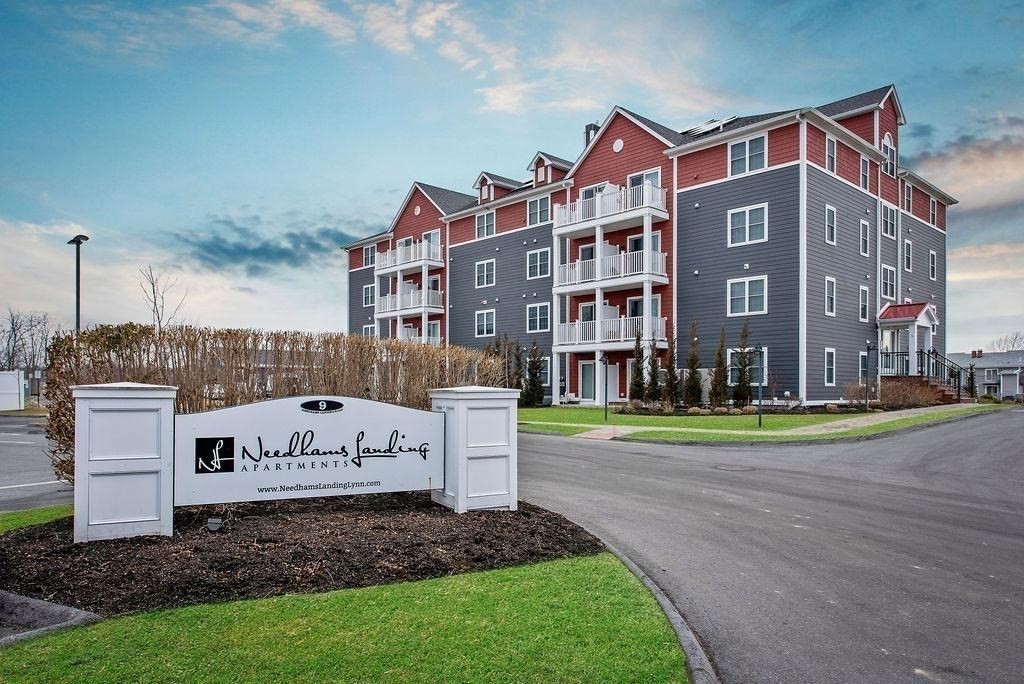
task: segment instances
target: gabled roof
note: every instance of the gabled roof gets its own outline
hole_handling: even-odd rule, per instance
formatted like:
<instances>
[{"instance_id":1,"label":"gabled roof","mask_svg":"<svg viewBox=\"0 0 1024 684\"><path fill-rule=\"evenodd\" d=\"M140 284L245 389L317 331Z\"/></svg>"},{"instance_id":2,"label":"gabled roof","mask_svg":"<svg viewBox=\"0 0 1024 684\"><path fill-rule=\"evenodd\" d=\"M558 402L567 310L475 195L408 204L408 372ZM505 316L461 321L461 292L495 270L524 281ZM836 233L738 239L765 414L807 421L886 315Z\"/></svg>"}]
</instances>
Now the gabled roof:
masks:
<instances>
[{"instance_id":1,"label":"gabled roof","mask_svg":"<svg viewBox=\"0 0 1024 684\"><path fill-rule=\"evenodd\" d=\"M882 108L887 97L892 94L897 110L898 119L900 124L905 124L906 122L898 95L893 84L884 86L817 107L820 112L832 118L840 119L857 114Z\"/></svg>"},{"instance_id":2,"label":"gabled roof","mask_svg":"<svg viewBox=\"0 0 1024 684\"><path fill-rule=\"evenodd\" d=\"M887 303L880 311L878 317L879 322L908 322L915 321L923 325L932 325L940 322L928 302L910 302L912 303L896 304Z\"/></svg>"},{"instance_id":3,"label":"gabled roof","mask_svg":"<svg viewBox=\"0 0 1024 684\"><path fill-rule=\"evenodd\" d=\"M420 190L431 200L440 211L444 215L454 212L476 202L475 196L448 189L419 182L414 185L419 186Z\"/></svg>"},{"instance_id":4,"label":"gabled roof","mask_svg":"<svg viewBox=\"0 0 1024 684\"><path fill-rule=\"evenodd\" d=\"M681 134L663 125L616 105L600 125L598 131L587 145L579 157L567 173L567 178L572 176L586 157L606 131L609 124L616 114L620 114L630 120L669 147L677 146L681 140Z\"/></svg>"},{"instance_id":5,"label":"gabled roof","mask_svg":"<svg viewBox=\"0 0 1024 684\"><path fill-rule=\"evenodd\" d=\"M551 165L564 171L568 171L573 166L573 162L561 158L542 151L538 151L531 160L527 168L528 170L532 170L535 168L538 158L540 158Z\"/></svg>"},{"instance_id":6,"label":"gabled roof","mask_svg":"<svg viewBox=\"0 0 1024 684\"><path fill-rule=\"evenodd\" d=\"M481 180L485 179L489 182L497 186L511 190L516 189L523 185L522 181L516 180L489 172L483 171L477 178L473 186L475 188L481 187Z\"/></svg>"},{"instance_id":7,"label":"gabled roof","mask_svg":"<svg viewBox=\"0 0 1024 684\"><path fill-rule=\"evenodd\" d=\"M357 247L373 244L385 238L389 235L389 231L382 232L363 237L342 247L343 249L350 250Z\"/></svg>"},{"instance_id":8,"label":"gabled roof","mask_svg":"<svg viewBox=\"0 0 1024 684\"><path fill-rule=\"evenodd\" d=\"M664 141L668 145L679 145L682 141L682 134L670 128L636 113L621 107L618 107L623 113L632 118L643 127L647 128Z\"/></svg>"},{"instance_id":9,"label":"gabled roof","mask_svg":"<svg viewBox=\"0 0 1024 684\"><path fill-rule=\"evenodd\" d=\"M680 134L681 138L679 145L694 142L703 138L721 134L751 126L764 121L785 115L794 114L799 110L793 109L739 117L734 117L730 120L723 122L720 126L694 133L684 132Z\"/></svg>"},{"instance_id":10,"label":"gabled roof","mask_svg":"<svg viewBox=\"0 0 1024 684\"><path fill-rule=\"evenodd\" d=\"M1008 368L1014 370L1024 366L1024 349L1004 352L984 352L981 357L974 358L968 353L951 353L946 356L965 368L970 364L974 364L976 368Z\"/></svg>"}]
</instances>

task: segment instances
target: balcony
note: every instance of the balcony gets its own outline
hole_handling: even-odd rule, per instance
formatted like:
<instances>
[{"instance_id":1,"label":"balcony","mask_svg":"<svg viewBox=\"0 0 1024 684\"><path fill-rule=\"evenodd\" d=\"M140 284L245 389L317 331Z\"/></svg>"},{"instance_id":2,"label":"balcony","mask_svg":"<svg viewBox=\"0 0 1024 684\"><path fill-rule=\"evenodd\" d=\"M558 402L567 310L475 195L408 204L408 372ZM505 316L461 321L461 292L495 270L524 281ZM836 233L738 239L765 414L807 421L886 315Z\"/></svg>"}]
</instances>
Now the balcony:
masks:
<instances>
[{"instance_id":1,"label":"balcony","mask_svg":"<svg viewBox=\"0 0 1024 684\"><path fill-rule=\"evenodd\" d=\"M375 313L376 318L386 318L407 315L421 315L425 309L428 314L435 313L443 313L443 292L435 290L422 290L416 289L404 293L383 295L377 298Z\"/></svg>"},{"instance_id":2,"label":"balcony","mask_svg":"<svg viewBox=\"0 0 1024 684\"><path fill-rule=\"evenodd\" d=\"M425 265L429 268L440 267L444 265L441 245L431 242L419 241L406 245L402 245L386 252L380 252L376 255L374 267L376 274L394 273L421 269Z\"/></svg>"},{"instance_id":3,"label":"balcony","mask_svg":"<svg viewBox=\"0 0 1024 684\"><path fill-rule=\"evenodd\" d=\"M556 352L631 349L635 343L636 336L643 333L644 316L608 318L600 321L577 321L559 324L557 337L554 346ZM648 317L653 337L659 349L667 347L666 328L666 319L662 317Z\"/></svg>"},{"instance_id":4,"label":"balcony","mask_svg":"<svg viewBox=\"0 0 1024 684\"><path fill-rule=\"evenodd\" d=\"M644 185L629 187L608 186L604 191L591 198L583 199L564 205L555 204L553 233L557 236L573 236L585 234L598 225L603 225L607 231L642 225L644 216L651 214L655 220L668 220L666 197L667 193L666 189L646 183Z\"/></svg>"},{"instance_id":5,"label":"balcony","mask_svg":"<svg viewBox=\"0 0 1024 684\"><path fill-rule=\"evenodd\" d=\"M630 252L620 252L593 259L578 261L560 265L556 269L554 286L556 294L563 294L591 289L598 285L611 290L627 288L642 284L647 278L658 284L668 284L666 265L668 254L649 250L639 250Z\"/></svg>"},{"instance_id":6,"label":"balcony","mask_svg":"<svg viewBox=\"0 0 1024 684\"><path fill-rule=\"evenodd\" d=\"M402 335L397 339L433 346L441 346L442 342L442 338L439 336L429 336L407 335Z\"/></svg>"}]
</instances>

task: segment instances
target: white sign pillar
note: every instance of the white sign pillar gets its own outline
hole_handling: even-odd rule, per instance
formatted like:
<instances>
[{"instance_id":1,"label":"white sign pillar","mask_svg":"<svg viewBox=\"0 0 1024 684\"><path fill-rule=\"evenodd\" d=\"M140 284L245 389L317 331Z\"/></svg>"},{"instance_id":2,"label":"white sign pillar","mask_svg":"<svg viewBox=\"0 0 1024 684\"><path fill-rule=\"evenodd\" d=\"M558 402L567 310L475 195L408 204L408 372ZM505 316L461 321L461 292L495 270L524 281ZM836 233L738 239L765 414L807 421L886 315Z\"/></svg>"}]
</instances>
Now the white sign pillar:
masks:
<instances>
[{"instance_id":1,"label":"white sign pillar","mask_svg":"<svg viewBox=\"0 0 1024 684\"><path fill-rule=\"evenodd\" d=\"M175 387L128 383L72 386L76 406L75 437L74 539L78 542L144 535L173 535L173 436Z\"/></svg>"},{"instance_id":2,"label":"white sign pillar","mask_svg":"<svg viewBox=\"0 0 1024 684\"><path fill-rule=\"evenodd\" d=\"M25 383L22 371L18 370L16 371L6 371L0 372L0 411L9 411L23 410L25 407L24 401L25 397Z\"/></svg>"},{"instance_id":3,"label":"white sign pillar","mask_svg":"<svg viewBox=\"0 0 1024 684\"><path fill-rule=\"evenodd\" d=\"M432 408L445 414L445 488L431 491L433 501L461 513L477 509L517 510L517 407L520 390L470 386L431 391Z\"/></svg>"}]
</instances>

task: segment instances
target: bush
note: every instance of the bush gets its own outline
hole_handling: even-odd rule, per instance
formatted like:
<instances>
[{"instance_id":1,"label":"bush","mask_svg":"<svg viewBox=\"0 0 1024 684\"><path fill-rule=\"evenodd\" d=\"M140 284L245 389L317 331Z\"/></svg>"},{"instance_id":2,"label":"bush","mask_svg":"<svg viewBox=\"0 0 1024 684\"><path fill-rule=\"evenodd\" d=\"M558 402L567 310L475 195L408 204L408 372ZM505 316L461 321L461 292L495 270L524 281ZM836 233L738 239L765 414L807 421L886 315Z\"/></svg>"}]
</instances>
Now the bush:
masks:
<instances>
[{"instance_id":1,"label":"bush","mask_svg":"<svg viewBox=\"0 0 1024 684\"><path fill-rule=\"evenodd\" d=\"M692 406L687 410L687 414L690 415L700 415L702 410L701 408L696 406Z\"/></svg>"},{"instance_id":2,"label":"bush","mask_svg":"<svg viewBox=\"0 0 1024 684\"><path fill-rule=\"evenodd\" d=\"M863 410L865 397L865 386L857 381L852 381L843 386L843 395L851 407L859 407ZM869 401L874 402L878 399L871 387Z\"/></svg>"},{"instance_id":3,"label":"bush","mask_svg":"<svg viewBox=\"0 0 1024 684\"><path fill-rule=\"evenodd\" d=\"M924 384L914 380L899 380L893 379L882 382L880 404L886 409L900 409L931 406L939 403L939 393L934 389Z\"/></svg>"},{"instance_id":4,"label":"bush","mask_svg":"<svg viewBox=\"0 0 1024 684\"><path fill-rule=\"evenodd\" d=\"M835 404L830 403L825 406L826 413L838 413L840 408Z\"/></svg>"},{"instance_id":5,"label":"bush","mask_svg":"<svg viewBox=\"0 0 1024 684\"><path fill-rule=\"evenodd\" d=\"M50 408L46 434L51 443L48 453L58 479L74 482L74 403L70 386L124 381L177 386L175 412L189 413L289 396L314 395L337 395L380 401L420 409L430 409L430 389L468 385L510 386L503 361L478 350L456 347L437 347L407 341L330 333L291 332L175 326L163 329L158 336L153 327L130 323L119 325L105 325L83 330L76 340L72 333L56 334L49 349L46 396Z\"/></svg>"},{"instance_id":6,"label":"bush","mask_svg":"<svg viewBox=\"0 0 1024 684\"><path fill-rule=\"evenodd\" d=\"M758 412L758 407L755 405L747 405L741 409L741 412L746 415L756 415Z\"/></svg>"},{"instance_id":7,"label":"bush","mask_svg":"<svg viewBox=\"0 0 1024 684\"><path fill-rule=\"evenodd\" d=\"M715 407L713 411L715 415L726 415L729 413L729 409L723 406Z\"/></svg>"},{"instance_id":8,"label":"bush","mask_svg":"<svg viewBox=\"0 0 1024 684\"><path fill-rule=\"evenodd\" d=\"M713 414L712 410L708 408L700 408L699 411L699 415L704 416L709 416Z\"/></svg>"},{"instance_id":9,"label":"bush","mask_svg":"<svg viewBox=\"0 0 1024 684\"><path fill-rule=\"evenodd\" d=\"M728 415L742 415L743 411L739 408L731 408L727 410Z\"/></svg>"},{"instance_id":10,"label":"bush","mask_svg":"<svg viewBox=\"0 0 1024 684\"><path fill-rule=\"evenodd\" d=\"M980 395L978 398L979 403L1002 404L1002 399L996 396L988 395Z\"/></svg>"}]
</instances>

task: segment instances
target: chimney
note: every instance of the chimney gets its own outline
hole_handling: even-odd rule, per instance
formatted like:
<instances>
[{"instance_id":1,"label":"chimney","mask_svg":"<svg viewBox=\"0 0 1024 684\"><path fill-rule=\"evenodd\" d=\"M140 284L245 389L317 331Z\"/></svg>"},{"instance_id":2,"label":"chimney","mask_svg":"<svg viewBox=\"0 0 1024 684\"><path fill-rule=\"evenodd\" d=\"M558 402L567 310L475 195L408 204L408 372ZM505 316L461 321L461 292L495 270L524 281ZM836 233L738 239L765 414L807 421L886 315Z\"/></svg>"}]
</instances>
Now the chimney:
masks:
<instances>
[{"instance_id":1,"label":"chimney","mask_svg":"<svg viewBox=\"0 0 1024 684\"><path fill-rule=\"evenodd\" d=\"M975 350L971 350L971 357L972 359L977 358L977 351Z\"/></svg>"},{"instance_id":2,"label":"chimney","mask_svg":"<svg viewBox=\"0 0 1024 684\"><path fill-rule=\"evenodd\" d=\"M978 351L977 349L977 358L982 358L983 354L983 349L979 349Z\"/></svg>"},{"instance_id":3,"label":"chimney","mask_svg":"<svg viewBox=\"0 0 1024 684\"><path fill-rule=\"evenodd\" d=\"M598 132L600 127L597 123L588 123L585 128L585 146L589 145L591 141L595 138Z\"/></svg>"}]
</instances>

